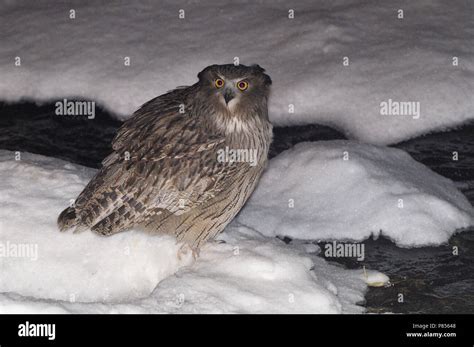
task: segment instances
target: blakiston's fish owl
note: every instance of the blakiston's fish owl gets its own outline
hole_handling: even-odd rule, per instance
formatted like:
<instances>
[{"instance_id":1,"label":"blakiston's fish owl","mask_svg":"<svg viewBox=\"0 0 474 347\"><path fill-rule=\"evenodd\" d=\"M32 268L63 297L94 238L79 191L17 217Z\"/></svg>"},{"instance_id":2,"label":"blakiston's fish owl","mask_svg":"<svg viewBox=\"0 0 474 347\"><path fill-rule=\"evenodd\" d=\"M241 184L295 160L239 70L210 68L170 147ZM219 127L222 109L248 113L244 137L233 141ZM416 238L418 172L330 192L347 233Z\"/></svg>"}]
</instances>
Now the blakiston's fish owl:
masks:
<instances>
[{"instance_id":1,"label":"blakiston's fish owl","mask_svg":"<svg viewBox=\"0 0 474 347\"><path fill-rule=\"evenodd\" d=\"M57 219L60 231L71 229L79 231L89 228L100 235L111 235L133 227L155 232L171 233L195 250L220 233L239 211L253 191L266 164L268 152L272 137L272 127L268 118L267 103L271 80L260 66L211 65L198 74L199 81L194 85L175 89L144 104L119 130L112 144L113 153L104 159L102 168L88 184L76 200L74 206L64 210Z\"/></svg>"}]
</instances>

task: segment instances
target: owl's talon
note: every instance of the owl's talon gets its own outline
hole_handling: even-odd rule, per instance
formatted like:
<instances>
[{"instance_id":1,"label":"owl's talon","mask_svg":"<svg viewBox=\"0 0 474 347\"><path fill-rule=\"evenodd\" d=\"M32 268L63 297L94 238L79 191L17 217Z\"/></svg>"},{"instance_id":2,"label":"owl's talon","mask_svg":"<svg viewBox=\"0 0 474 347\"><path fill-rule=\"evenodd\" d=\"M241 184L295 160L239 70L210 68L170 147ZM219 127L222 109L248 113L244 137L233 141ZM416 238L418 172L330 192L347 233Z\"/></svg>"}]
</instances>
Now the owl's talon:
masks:
<instances>
[{"instance_id":1,"label":"owl's talon","mask_svg":"<svg viewBox=\"0 0 474 347\"><path fill-rule=\"evenodd\" d=\"M200 254L200 249L198 248L193 248L186 243L179 248L179 249L177 253L177 257L180 262L183 258L184 255L185 257L188 253L190 250L193 257L194 261L195 259L196 261Z\"/></svg>"}]
</instances>

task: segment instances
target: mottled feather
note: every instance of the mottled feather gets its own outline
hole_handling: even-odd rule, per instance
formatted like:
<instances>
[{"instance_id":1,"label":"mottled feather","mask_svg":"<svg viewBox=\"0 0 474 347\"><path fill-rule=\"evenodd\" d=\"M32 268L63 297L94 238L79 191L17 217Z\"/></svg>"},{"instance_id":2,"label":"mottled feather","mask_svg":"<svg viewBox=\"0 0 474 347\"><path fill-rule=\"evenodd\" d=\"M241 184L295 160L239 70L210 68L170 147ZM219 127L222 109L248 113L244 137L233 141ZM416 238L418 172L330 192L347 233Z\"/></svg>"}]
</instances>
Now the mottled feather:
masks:
<instances>
[{"instance_id":1,"label":"mottled feather","mask_svg":"<svg viewBox=\"0 0 474 347\"><path fill-rule=\"evenodd\" d=\"M267 92L254 89L255 96L248 94L248 100L261 99L257 105L249 104L247 108L241 107L232 112L222 106L211 93L213 89L206 84L213 78L213 69L207 68L199 76L201 81L190 87L181 87L147 102L120 128L112 144L113 152L102 161L103 166L75 201L75 206L64 210L57 220L60 230L75 228L76 232L88 228L102 235L110 235L137 226L153 231L174 233L179 239L198 247L208 238L221 231L240 209L253 190L266 162L271 136L271 126L268 120L266 105ZM246 148L259 148L261 157L256 167L249 167L248 163L219 162L216 158L217 151L228 146ZM238 71L229 66L216 66L214 70L232 77L232 73L242 72L255 74L255 84L261 83L263 88L269 85L269 79L259 67L244 67ZM236 117L245 127L233 130L231 124L236 124Z\"/></svg>"}]
</instances>

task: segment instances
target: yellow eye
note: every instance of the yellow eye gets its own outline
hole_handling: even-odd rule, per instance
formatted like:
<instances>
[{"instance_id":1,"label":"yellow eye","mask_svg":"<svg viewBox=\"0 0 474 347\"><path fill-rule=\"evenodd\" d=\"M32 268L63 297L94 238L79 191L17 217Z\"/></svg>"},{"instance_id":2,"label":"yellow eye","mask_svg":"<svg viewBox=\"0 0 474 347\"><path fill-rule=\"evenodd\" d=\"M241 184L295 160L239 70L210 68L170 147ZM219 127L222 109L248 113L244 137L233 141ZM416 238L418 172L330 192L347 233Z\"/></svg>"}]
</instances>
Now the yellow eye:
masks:
<instances>
[{"instance_id":1,"label":"yellow eye","mask_svg":"<svg viewBox=\"0 0 474 347\"><path fill-rule=\"evenodd\" d=\"M221 88L223 87L225 83L224 80L220 79L216 79L215 82L216 89L217 88Z\"/></svg>"},{"instance_id":2,"label":"yellow eye","mask_svg":"<svg viewBox=\"0 0 474 347\"><path fill-rule=\"evenodd\" d=\"M244 81L241 81L237 83L237 86L239 90L244 91L248 88L249 85L248 82Z\"/></svg>"}]
</instances>

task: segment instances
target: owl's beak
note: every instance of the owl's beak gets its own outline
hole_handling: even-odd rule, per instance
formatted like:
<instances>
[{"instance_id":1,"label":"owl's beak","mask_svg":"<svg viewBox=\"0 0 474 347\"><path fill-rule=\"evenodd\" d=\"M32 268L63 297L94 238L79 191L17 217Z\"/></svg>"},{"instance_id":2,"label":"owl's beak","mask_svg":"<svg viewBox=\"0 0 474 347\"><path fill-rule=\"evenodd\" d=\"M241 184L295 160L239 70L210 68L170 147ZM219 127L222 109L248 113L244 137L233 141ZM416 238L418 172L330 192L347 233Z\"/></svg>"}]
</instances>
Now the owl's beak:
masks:
<instances>
[{"instance_id":1,"label":"owl's beak","mask_svg":"<svg viewBox=\"0 0 474 347\"><path fill-rule=\"evenodd\" d=\"M224 95L224 99L227 105L235 96L234 92L230 89L226 89Z\"/></svg>"}]
</instances>

